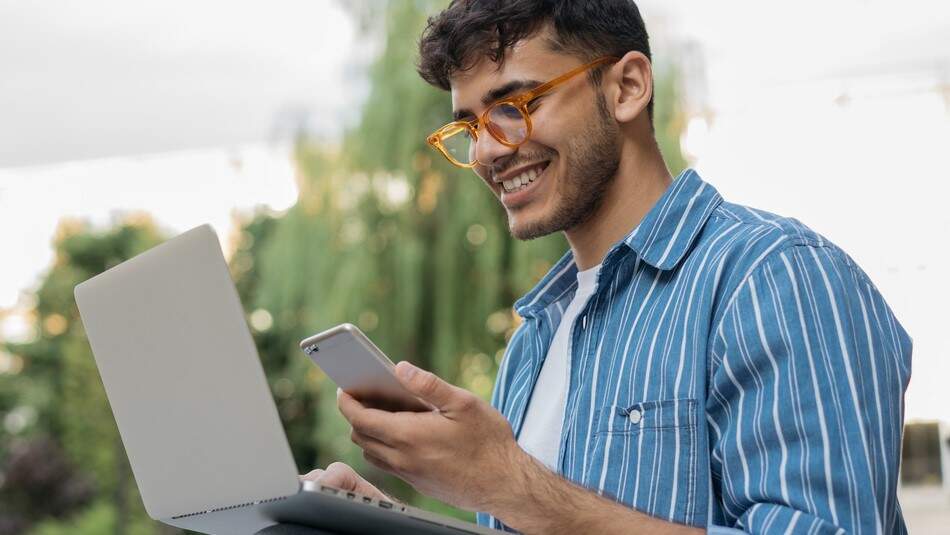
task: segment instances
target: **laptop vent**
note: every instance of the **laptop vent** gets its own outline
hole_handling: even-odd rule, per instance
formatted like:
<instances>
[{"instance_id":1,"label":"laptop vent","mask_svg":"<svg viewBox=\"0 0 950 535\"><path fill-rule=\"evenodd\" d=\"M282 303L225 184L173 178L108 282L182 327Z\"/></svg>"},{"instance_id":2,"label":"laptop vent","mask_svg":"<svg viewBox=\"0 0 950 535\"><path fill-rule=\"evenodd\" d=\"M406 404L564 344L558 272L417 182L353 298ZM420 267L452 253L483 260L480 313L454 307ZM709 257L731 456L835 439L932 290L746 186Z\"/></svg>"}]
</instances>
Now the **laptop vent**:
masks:
<instances>
[{"instance_id":1,"label":"laptop vent","mask_svg":"<svg viewBox=\"0 0 950 535\"><path fill-rule=\"evenodd\" d=\"M205 511L190 513L181 515L173 516L172 519L179 519L222 511L268 503L283 500L288 498L291 496L280 497L262 500L218 508Z\"/></svg>"}]
</instances>

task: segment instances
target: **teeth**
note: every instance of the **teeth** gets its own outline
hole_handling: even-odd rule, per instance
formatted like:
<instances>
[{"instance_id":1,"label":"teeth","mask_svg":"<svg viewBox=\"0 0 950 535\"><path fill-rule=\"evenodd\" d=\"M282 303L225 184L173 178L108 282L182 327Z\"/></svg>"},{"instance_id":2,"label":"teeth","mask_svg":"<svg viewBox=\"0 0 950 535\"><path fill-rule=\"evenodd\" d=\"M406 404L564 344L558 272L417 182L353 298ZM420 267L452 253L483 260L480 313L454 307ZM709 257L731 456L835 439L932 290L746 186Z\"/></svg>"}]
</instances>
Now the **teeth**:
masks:
<instances>
[{"instance_id":1,"label":"teeth","mask_svg":"<svg viewBox=\"0 0 950 535\"><path fill-rule=\"evenodd\" d=\"M540 174L537 169L531 169L509 180L503 181L503 185L506 192L512 192L521 189L536 179Z\"/></svg>"}]
</instances>

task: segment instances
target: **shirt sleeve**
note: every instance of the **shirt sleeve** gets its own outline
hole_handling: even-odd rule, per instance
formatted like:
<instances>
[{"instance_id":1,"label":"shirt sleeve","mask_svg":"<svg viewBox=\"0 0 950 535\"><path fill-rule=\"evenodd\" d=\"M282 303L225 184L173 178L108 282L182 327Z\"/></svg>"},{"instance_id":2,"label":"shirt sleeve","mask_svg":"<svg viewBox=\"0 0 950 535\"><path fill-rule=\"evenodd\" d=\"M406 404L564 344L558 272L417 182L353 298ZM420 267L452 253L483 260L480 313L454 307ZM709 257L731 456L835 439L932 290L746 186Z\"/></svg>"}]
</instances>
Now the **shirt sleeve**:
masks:
<instances>
[{"instance_id":1,"label":"shirt sleeve","mask_svg":"<svg viewBox=\"0 0 950 535\"><path fill-rule=\"evenodd\" d=\"M724 527L755 534L797 533L906 533L896 496L903 420L903 397L910 374L911 341L873 284L847 255L832 246L796 245L777 252L758 265L733 294L713 335L707 418L710 434L712 489L720 511L712 516L709 533L736 533Z\"/></svg>"},{"instance_id":2,"label":"shirt sleeve","mask_svg":"<svg viewBox=\"0 0 950 535\"><path fill-rule=\"evenodd\" d=\"M514 333L506 348L504 357L498 371L493 388L490 404L508 418L504 409L509 381L509 373L512 366L511 355L513 351L517 352L521 349L524 335L527 331L524 322ZM518 533L486 512L476 512L476 521L478 525L505 532Z\"/></svg>"}]
</instances>

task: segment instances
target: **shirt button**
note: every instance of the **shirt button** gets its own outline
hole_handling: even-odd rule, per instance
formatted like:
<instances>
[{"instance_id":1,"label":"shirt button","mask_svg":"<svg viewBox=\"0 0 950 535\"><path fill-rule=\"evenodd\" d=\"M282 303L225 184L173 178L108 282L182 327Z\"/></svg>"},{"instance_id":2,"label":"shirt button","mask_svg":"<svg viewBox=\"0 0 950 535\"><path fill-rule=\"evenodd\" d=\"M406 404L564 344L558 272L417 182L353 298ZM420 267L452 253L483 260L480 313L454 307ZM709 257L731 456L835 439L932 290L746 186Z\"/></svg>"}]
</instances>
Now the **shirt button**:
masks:
<instances>
[{"instance_id":1,"label":"shirt button","mask_svg":"<svg viewBox=\"0 0 950 535\"><path fill-rule=\"evenodd\" d=\"M642 418L642 413L638 408L630 410L628 415L629 421L633 424L639 424Z\"/></svg>"}]
</instances>

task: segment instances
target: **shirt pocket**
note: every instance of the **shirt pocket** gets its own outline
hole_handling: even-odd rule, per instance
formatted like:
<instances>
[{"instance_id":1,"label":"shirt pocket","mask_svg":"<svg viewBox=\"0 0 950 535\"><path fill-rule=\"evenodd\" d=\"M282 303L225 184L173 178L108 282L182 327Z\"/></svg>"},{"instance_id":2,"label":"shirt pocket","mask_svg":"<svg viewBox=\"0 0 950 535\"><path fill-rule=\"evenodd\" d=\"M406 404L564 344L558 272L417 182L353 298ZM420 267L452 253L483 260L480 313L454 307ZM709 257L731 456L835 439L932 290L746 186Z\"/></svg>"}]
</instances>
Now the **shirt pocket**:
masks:
<instances>
[{"instance_id":1,"label":"shirt pocket","mask_svg":"<svg viewBox=\"0 0 950 535\"><path fill-rule=\"evenodd\" d=\"M696 500L699 402L694 399L669 399L645 401L620 405L606 405L595 411L593 444L582 480L584 486L644 513L659 518L691 525L699 521Z\"/></svg>"}]
</instances>

